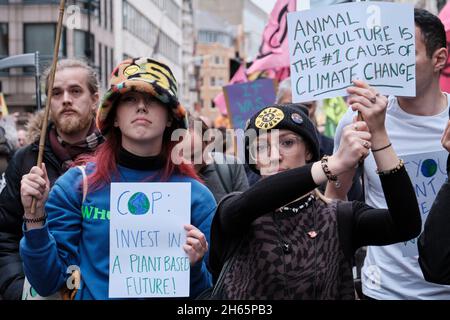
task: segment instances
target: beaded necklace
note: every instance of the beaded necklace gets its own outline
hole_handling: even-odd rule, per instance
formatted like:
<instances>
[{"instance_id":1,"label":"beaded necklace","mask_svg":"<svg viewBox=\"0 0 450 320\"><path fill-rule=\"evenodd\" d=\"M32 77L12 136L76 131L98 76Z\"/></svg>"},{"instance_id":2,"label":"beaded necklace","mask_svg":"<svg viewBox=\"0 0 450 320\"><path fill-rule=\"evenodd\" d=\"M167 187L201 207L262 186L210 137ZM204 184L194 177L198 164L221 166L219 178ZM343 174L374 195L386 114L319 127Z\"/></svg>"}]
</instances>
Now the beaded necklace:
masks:
<instances>
[{"instance_id":1,"label":"beaded necklace","mask_svg":"<svg viewBox=\"0 0 450 320\"><path fill-rule=\"evenodd\" d=\"M310 194L306 201L305 201L297 207L294 207L284 206L278 209L277 212L284 213L291 213L296 214L300 211L310 206L316 199L316 197L312 194Z\"/></svg>"},{"instance_id":2,"label":"beaded necklace","mask_svg":"<svg viewBox=\"0 0 450 320\"><path fill-rule=\"evenodd\" d=\"M293 216L312 205L316 198L313 194L310 194L306 200L296 207L283 206L275 211L277 212L272 215L274 220L278 238L279 238L279 242L284 254L288 254L292 252L292 248L290 243L286 240L281 231L281 228L278 215L289 215ZM310 238L315 238L317 234L313 229L312 231L306 232Z\"/></svg>"},{"instance_id":3,"label":"beaded necklace","mask_svg":"<svg viewBox=\"0 0 450 320\"><path fill-rule=\"evenodd\" d=\"M281 275L284 277L285 287L284 285L285 296L290 297L292 296L292 292L287 283L288 279L286 275L287 275L286 263L286 255L292 254L293 250L292 244L286 238L281 230L281 226L280 219L283 219L283 216L291 217L295 216L304 209L312 206L316 198L313 194L310 194L305 201L304 201L299 205L295 207L284 206L276 210L272 217L273 217L274 223L276 230L279 244L283 258L284 264L284 273ZM316 215L314 211L309 213L313 215L313 224L306 233L310 239L315 239L318 235L316 231ZM315 264L314 283L314 295L316 298L316 289L317 267L317 254L316 241L313 241L314 249Z\"/></svg>"}]
</instances>

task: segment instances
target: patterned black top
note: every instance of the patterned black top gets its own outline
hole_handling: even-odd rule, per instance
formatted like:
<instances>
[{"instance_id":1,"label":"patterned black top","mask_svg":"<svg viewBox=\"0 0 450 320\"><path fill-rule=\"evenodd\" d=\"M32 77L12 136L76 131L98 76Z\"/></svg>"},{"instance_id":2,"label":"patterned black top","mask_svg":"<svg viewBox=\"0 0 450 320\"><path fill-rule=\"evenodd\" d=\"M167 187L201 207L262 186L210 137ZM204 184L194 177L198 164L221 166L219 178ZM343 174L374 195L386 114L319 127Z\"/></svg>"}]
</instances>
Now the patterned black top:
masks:
<instances>
[{"instance_id":1,"label":"patterned black top","mask_svg":"<svg viewBox=\"0 0 450 320\"><path fill-rule=\"evenodd\" d=\"M225 277L225 290L229 299L354 299L351 259L356 249L365 245L384 245L411 239L419 234L421 226L420 214L414 191L406 171L402 169L397 173L381 177L383 188L390 211L383 209L374 209L360 202L352 202L348 210L337 210L337 201L327 204L317 199L313 204L295 213L278 212L277 209L311 191L316 187L311 175L311 164L263 179L246 192L229 196L220 203L213 221L211 232L210 266L214 279L217 279L224 262L229 255L240 243L232 269ZM299 201L288 206L299 207Z\"/></svg>"}]
</instances>

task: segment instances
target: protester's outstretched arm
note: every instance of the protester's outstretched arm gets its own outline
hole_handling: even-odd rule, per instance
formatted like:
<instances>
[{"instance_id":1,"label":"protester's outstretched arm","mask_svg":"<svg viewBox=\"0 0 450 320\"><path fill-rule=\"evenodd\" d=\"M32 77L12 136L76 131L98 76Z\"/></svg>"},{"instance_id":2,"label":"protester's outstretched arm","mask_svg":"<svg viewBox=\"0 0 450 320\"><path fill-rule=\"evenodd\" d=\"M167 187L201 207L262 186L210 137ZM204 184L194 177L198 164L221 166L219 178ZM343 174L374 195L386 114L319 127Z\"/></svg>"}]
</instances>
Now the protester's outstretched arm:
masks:
<instances>
[{"instance_id":1,"label":"protester's outstretched arm","mask_svg":"<svg viewBox=\"0 0 450 320\"><path fill-rule=\"evenodd\" d=\"M355 81L355 87L347 89L353 95L349 100L353 109L359 111L367 123L372 134L372 152L376 162L388 209L374 209L364 204L355 202L352 220L352 231L355 248L366 245L384 245L402 241L406 241L417 236L420 232L421 226L421 220L420 213L412 184L404 166L400 161L389 141L384 125L387 103L387 99L379 94L372 88L360 81Z\"/></svg>"},{"instance_id":2,"label":"protester's outstretched arm","mask_svg":"<svg viewBox=\"0 0 450 320\"><path fill-rule=\"evenodd\" d=\"M325 174L320 161L314 163L298 168L279 173L275 175L267 177L261 180L248 190L242 193L226 199L220 203L217 214L220 214L221 224L226 232L235 233L239 233L246 229L255 219L264 214L271 212L284 205L311 191L321 184L328 180ZM356 122L360 129L356 132L352 126L347 126L344 130L342 138L342 142L337 152L329 158L328 167L333 175L339 175L348 170L356 166L360 159L367 156L371 135L367 131L367 125L363 122Z\"/></svg>"},{"instance_id":3,"label":"protester's outstretched arm","mask_svg":"<svg viewBox=\"0 0 450 320\"><path fill-rule=\"evenodd\" d=\"M81 172L76 168L70 170L57 180L50 193L44 209L42 205L48 191L48 186L44 187L45 176L43 171L35 166L32 170L32 176L25 177L22 188L22 200L24 204L25 211L27 215L31 203L30 196L34 194L37 198L36 220L46 214L48 215L47 222L24 223L24 235L20 244L20 252L23 260L25 274L33 287L41 296L50 296L62 288L70 274L68 273L69 267L79 267L78 253L82 219L81 208ZM40 197L36 194L37 190L43 191L44 196ZM31 214L26 217L32 218Z\"/></svg>"}]
</instances>

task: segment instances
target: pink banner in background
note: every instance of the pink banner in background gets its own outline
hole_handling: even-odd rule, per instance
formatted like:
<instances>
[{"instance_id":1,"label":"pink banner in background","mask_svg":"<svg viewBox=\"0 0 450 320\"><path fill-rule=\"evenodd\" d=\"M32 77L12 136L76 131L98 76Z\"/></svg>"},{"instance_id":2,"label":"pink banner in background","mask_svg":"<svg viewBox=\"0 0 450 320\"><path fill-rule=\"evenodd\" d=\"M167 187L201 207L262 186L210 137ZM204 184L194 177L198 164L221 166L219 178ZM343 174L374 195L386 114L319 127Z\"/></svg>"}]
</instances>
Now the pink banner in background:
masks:
<instances>
[{"instance_id":1,"label":"pink banner in background","mask_svg":"<svg viewBox=\"0 0 450 320\"><path fill-rule=\"evenodd\" d=\"M439 17L444 25L446 31L447 47L448 48L449 48L450 40L450 2L448 2L444 7L439 14ZM450 55L447 61L447 63L445 67L442 71L440 79L441 90L445 92L450 92Z\"/></svg>"},{"instance_id":2,"label":"pink banner in background","mask_svg":"<svg viewBox=\"0 0 450 320\"><path fill-rule=\"evenodd\" d=\"M259 55L247 71L243 64L230 81L228 85L241 83L249 81L247 76L257 72L265 71L263 77L277 80L279 82L288 77L290 73L289 64L289 52L287 32L287 13L296 10L296 0L278 0L275 5L270 15L268 23L264 30L262 42L259 51ZM227 113L225 97L223 93L219 93L214 100L214 104L222 114L226 115Z\"/></svg>"},{"instance_id":3,"label":"pink banner in background","mask_svg":"<svg viewBox=\"0 0 450 320\"><path fill-rule=\"evenodd\" d=\"M259 55L252 65L248 70L248 74L258 71L281 68L289 66L289 52L287 32L287 13L292 12L296 10L296 0L278 0L275 5L272 11L267 25L264 31L262 44L261 45Z\"/></svg>"}]
</instances>

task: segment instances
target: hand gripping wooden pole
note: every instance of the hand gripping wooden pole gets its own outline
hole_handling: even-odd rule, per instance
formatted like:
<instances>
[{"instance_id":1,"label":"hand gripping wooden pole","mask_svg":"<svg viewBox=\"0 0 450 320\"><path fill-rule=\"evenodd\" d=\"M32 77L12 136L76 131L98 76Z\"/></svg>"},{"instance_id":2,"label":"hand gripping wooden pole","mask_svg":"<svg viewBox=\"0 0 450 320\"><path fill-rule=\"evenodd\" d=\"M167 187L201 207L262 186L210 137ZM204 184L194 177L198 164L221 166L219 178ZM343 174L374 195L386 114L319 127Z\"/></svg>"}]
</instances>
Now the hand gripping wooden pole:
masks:
<instances>
[{"instance_id":1,"label":"hand gripping wooden pole","mask_svg":"<svg viewBox=\"0 0 450 320\"><path fill-rule=\"evenodd\" d=\"M58 58L60 44L62 29L65 7L65 0L60 1L59 15L56 34L55 44L51 69L49 76L48 82L48 86L47 99L45 109L45 113L41 129L38 157L37 162L37 166L41 169L42 163L44 150L46 138L47 130L51 99L52 99L53 88L56 69ZM35 197L32 201L31 209L31 213L35 215L36 207L36 200Z\"/></svg>"}]
</instances>

